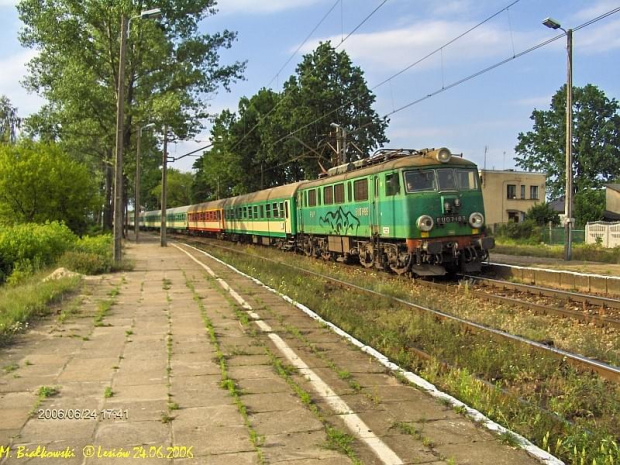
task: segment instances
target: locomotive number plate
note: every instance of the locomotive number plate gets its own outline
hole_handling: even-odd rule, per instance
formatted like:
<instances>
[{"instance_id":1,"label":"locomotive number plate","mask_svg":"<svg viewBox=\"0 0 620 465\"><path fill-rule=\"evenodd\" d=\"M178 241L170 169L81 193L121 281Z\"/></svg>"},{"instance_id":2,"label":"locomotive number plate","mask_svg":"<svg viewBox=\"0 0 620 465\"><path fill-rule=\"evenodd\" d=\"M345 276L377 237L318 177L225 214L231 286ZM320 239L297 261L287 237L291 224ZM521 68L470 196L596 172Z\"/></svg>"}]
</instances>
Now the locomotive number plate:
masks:
<instances>
[{"instance_id":1,"label":"locomotive number plate","mask_svg":"<svg viewBox=\"0 0 620 465\"><path fill-rule=\"evenodd\" d=\"M446 216L438 217L436 219L436 224L440 225L445 224L452 223L456 223L467 222L467 219L465 215L454 215L450 216Z\"/></svg>"}]
</instances>

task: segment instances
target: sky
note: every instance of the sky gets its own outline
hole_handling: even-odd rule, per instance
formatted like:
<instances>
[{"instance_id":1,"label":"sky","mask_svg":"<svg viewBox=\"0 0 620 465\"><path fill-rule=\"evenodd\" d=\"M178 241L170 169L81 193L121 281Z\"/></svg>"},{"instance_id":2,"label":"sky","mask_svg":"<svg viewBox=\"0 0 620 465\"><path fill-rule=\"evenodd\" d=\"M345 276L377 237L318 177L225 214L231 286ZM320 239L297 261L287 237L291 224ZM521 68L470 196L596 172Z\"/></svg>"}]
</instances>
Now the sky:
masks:
<instances>
[{"instance_id":1,"label":"sky","mask_svg":"<svg viewBox=\"0 0 620 465\"><path fill-rule=\"evenodd\" d=\"M344 50L363 72L368 86L377 98L373 109L380 115L389 117L386 148L408 148L447 147L487 169L515 169L514 151L519 135L532 129L531 113L534 109L547 110L552 97L567 80L566 37L562 30L551 30L541 23L547 16L555 19L566 29L573 27L573 86L596 85L609 97L620 101L620 11L585 27L580 27L599 16L620 7L620 0L275 0L219 0L216 15L205 18L200 25L202 32L237 31L238 37L232 48L221 52L222 64L248 61L244 80L233 84L229 93L223 89L208 97L212 114L227 108L235 111L242 96L251 97L264 87L280 92L283 83L294 73L304 54L310 53L320 42L329 40L338 51ZM17 38L21 25L15 7L17 0L0 0L0 93L8 96L22 118L36 112L44 102L39 96L26 93L20 84L26 73L26 64L37 52L21 47ZM177 157L209 144L209 125L206 121L206 130L195 139L172 144L169 155ZM189 155L171 165L178 169L189 171L196 158ZM522 56L518 55L558 35L557 40ZM502 65L470 79L465 79L504 61Z\"/></svg>"}]
</instances>

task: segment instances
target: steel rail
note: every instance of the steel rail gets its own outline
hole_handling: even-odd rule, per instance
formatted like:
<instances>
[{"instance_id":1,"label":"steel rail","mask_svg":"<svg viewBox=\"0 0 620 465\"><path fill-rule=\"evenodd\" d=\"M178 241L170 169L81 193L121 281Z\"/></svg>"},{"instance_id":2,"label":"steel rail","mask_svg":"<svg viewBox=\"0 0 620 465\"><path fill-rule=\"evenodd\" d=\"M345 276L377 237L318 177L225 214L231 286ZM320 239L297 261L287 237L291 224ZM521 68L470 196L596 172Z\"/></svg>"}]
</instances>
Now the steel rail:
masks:
<instances>
[{"instance_id":1,"label":"steel rail","mask_svg":"<svg viewBox=\"0 0 620 465\"><path fill-rule=\"evenodd\" d=\"M620 300L616 299L568 291L518 283L510 282L477 276L467 275L461 275L466 278L484 283L488 283L495 287L502 287L506 289L521 290L534 294L561 299L574 302L587 303L604 307L616 309L620 309Z\"/></svg>"},{"instance_id":2,"label":"steel rail","mask_svg":"<svg viewBox=\"0 0 620 465\"><path fill-rule=\"evenodd\" d=\"M390 299L401 304L446 320L457 322L463 326L472 330L489 333L494 337L526 345L551 354L583 369L594 371L604 378L614 382L620 384L620 367L611 365L534 341L496 329L437 310L422 306L400 298L392 296L345 281L292 265L280 261L252 255L229 248L210 244L212 246L228 250L237 253L272 262L334 283L376 296Z\"/></svg>"},{"instance_id":3,"label":"steel rail","mask_svg":"<svg viewBox=\"0 0 620 465\"><path fill-rule=\"evenodd\" d=\"M494 301L509 305L516 306L531 310L539 314L550 315L574 319L587 324L592 322L598 326L607 326L615 328L620 328L620 319L612 317L591 314L587 314L580 311L540 304L523 300L515 299L515 298L490 294L482 290L470 289L470 294L482 299ZM445 290L449 285L438 283L420 281L420 285Z\"/></svg>"}]
</instances>

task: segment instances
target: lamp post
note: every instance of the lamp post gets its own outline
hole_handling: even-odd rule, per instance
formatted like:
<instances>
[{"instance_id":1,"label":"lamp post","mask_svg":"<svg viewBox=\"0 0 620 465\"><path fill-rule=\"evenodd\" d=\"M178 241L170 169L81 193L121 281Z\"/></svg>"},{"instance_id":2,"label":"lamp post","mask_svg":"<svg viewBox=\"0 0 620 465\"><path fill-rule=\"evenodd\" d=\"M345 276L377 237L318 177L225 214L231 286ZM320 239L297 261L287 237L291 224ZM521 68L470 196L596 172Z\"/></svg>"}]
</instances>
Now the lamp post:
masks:
<instances>
[{"instance_id":1,"label":"lamp post","mask_svg":"<svg viewBox=\"0 0 620 465\"><path fill-rule=\"evenodd\" d=\"M130 23L132 19L141 18L149 19L159 16L162 11L158 8L154 9L142 11L141 14L133 17L128 20L124 13L121 17L121 32L118 79L117 86L117 107L116 130L115 170L114 187L114 214L113 223L114 241L113 245L114 263L119 266L122 258L122 249L123 217L122 211L123 199L122 193L123 175L122 166L123 168L124 104L125 96L124 81L125 61L127 34Z\"/></svg>"},{"instance_id":2,"label":"lamp post","mask_svg":"<svg viewBox=\"0 0 620 465\"><path fill-rule=\"evenodd\" d=\"M547 18L542 22L545 26L555 30L560 29L564 32L567 38L567 67L566 112L566 161L565 216L565 260L569 262L572 258L572 197L573 183L572 154L572 33L572 29L567 30L561 27L560 23L551 18Z\"/></svg>"},{"instance_id":3,"label":"lamp post","mask_svg":"<svg viewBox=\"0 0 620 465\"><path fill-rule=\"evenodd\" d=\"M134 217L134 222L135 242L138 243L139 237L139 225L140 203L140 176L141 136L144 129L150 128L155 126L154 122L141 127L140 127L137 134L136 163L135 188Z\"/></svg>"}]
</instances>

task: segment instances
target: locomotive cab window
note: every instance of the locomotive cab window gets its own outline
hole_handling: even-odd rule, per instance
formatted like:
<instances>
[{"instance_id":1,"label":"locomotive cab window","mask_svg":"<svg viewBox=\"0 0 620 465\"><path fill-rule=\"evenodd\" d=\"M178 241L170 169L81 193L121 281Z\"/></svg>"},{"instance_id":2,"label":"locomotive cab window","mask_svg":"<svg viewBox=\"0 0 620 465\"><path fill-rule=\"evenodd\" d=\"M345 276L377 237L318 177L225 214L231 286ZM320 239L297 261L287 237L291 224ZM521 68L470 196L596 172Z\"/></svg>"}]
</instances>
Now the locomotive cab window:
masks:
<instances>
[{"instance_id":1,"label":"locomotive cab window","mask_svg":"<svg viewBox=\"0 0 620 465\"><path fill-rule=\"evenodd\" d=\"M457 185L455 176L454 169L438 169L437 174L439 190L457 190Z\"/></svg>"},{"instance_id":2,"label":"locomotive cab window","mask_svg":"<svg viewBox=\"0 0 620 465\"><path fill-rule=\"evenodd\" d=\"M409 171L404 173L405 179L406 192L410 193L411 192L426 191L435 190L436 188L435 174L433 170L417 170L413 171Z\"/></svg>"},{"instance_id":3,"label":"locomotive cab window","mask_svg":"<svg viewBox=\"0 0 620 465\"><path fill-rule=\"evenodd\" d=\"M476 170L456 170L457 178L458 182L458 186L460 190L478 190L478 175Z\"/></svg>"}]
</instances>

